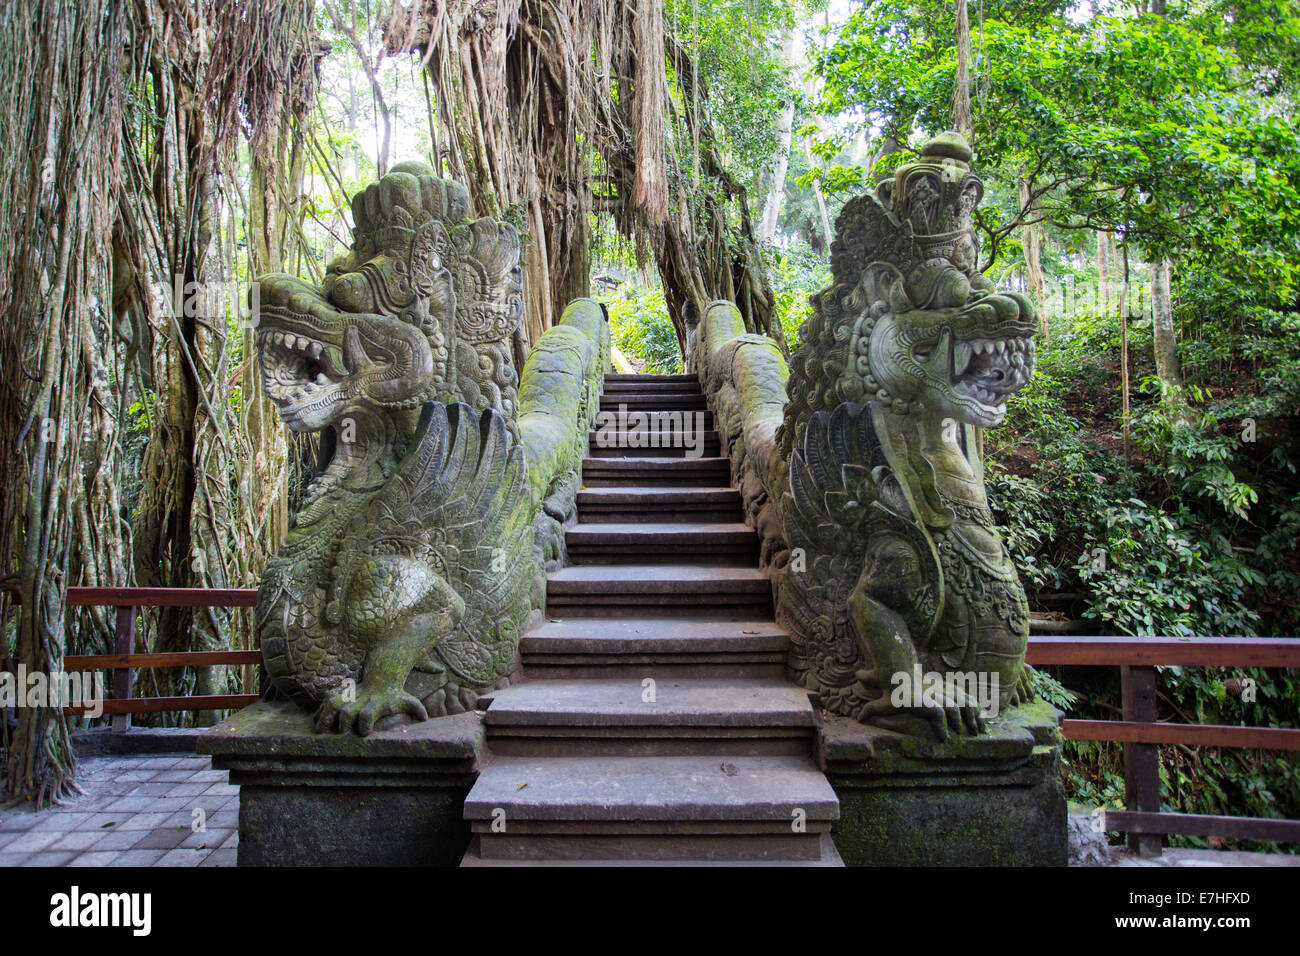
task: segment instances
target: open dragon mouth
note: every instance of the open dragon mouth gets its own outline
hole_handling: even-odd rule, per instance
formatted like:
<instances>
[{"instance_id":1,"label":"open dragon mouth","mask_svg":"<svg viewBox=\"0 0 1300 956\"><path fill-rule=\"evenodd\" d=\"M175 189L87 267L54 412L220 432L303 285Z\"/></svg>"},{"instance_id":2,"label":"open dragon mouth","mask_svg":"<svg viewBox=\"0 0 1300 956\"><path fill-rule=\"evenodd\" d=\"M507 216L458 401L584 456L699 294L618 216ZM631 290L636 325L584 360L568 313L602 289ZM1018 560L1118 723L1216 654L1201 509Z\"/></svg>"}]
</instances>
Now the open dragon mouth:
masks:
<instances>
[{"instance_id":1,"label":"open dragon mouth","mask_svg":"<svg viewBox=\"0 0 1300 956\"><path fill-rule=\"evenodd\" d=\"M993 339L967 339L955 341L952 350L952 387L959 397L972 400L988 409L999 410L1009 396L1021 389L1029 380L1033 369L1035 349L1033 340L1030 336Z\"/></svg>"},{"instance_id":2,"label":"open dragon mouth","mask_svg":"<svg viewBox=\"0 0 1300 956\"><path fill-rule=\"evenodd\" d=\"M284 420L292 427L304 413L324 411L340 397L340 386L348 375L336 367L325 344L302 335L264 327L258 334L258 348L265 390Z\"/></svg>"}]
</instances>

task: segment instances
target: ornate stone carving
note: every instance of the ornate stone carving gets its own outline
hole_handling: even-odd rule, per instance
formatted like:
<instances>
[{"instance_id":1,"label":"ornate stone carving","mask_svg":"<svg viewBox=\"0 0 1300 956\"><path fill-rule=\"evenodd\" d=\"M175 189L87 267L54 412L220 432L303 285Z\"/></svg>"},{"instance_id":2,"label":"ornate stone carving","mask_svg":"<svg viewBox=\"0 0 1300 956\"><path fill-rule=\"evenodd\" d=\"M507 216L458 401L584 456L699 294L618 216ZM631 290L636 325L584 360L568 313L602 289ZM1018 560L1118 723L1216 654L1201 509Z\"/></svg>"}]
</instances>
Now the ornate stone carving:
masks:
<instances>
[{"instance_id":1,"label":"ornate stone carving","mask_svg":"<svg viewBox=\"0 0 1300 956\"><path fill-rule=\"evenodd\" d=\"M792 633L792 670L831 712L915 733L968 734L982 731L990 702L1000 709L1029 697L1023 661L1028 630L1027 601L985 498L980 430L1003 420L1007 398L1025 385L1033 370L1036 322L1030 301L1013 293L998 293L977 268L978 241L970 219L984 188L969 166L971 152L959 135L949 133L928 142L919 160L843 208L832 253L833 285L816 296L802 345L792 358L788 405L777 441L791 468L783 513L791 560L780 591L780 617ZM952 678L937 688L932 676ZM976 688L989 695L981 707Z\"/></svg>"},{"instance_id":2,"label":"ornate stone carving","mask_svg":"<svg viewBox=\"0 0 1300 956\"><path fill-rule=\"evenodd\" d=\"M257 612L266 669L277 691L317 710L316 728L370 732L379 721L401 715L416 719L471 709L481 691L505 684L517 665L517 640L528 615L532 544L531 507L515 419L516 375L508 342L521 318L519 244L513 228L490 219L468 221L466 192L417 164L404 163L354 198L355 243L350 253L331 264L320 290L286 274L263 277L257 343L265 389L284 421L297 432L321 431L328 464L310 485L282 550L269 564L260 586Z\"/></svg>"}]
</instances>

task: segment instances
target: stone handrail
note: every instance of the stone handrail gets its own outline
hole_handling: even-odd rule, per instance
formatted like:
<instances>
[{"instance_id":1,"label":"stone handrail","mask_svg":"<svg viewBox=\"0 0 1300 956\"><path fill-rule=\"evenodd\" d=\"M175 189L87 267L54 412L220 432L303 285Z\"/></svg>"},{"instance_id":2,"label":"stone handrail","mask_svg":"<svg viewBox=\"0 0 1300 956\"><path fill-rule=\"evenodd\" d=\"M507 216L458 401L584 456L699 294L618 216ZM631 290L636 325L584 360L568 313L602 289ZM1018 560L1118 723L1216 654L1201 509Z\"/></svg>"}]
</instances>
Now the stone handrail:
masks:
<instances>
[{"instance_id":1,"label":"stone handrail","mask_svg":"<svg viewBox=\"0 0 1300 956\"><path fill-rule=\"evenodd\" d=\"M606 309L593 299L585 298L570 302L557 325L547 330L532 348L525 363L519 387L519 430L527 471L526 483L533 500L536 578L532 598L533 608L540 609L544 606L545 572L565 562L564 528L573 520L588 432L599 409L603 379L610 366L610 337Z\"/></svg>"},{"instance_id":2,"label":"stone handrail","mask_svg":"<svg viewBox=\"0 0 1300 956\"><path fill-rule=\"evenodd\" d=\"M788 464L783 461L776 443L776 433L782 423L787 397L788 365L775 341L762 334L747 333L739 309L727 300L716 300L707 306L702 320L691 336L688 365L698 376L741 491L746 521L761 537L761 565L770 572L782 563L787 549L779 504L788 484Z\"/></svg>"}]
</instances>

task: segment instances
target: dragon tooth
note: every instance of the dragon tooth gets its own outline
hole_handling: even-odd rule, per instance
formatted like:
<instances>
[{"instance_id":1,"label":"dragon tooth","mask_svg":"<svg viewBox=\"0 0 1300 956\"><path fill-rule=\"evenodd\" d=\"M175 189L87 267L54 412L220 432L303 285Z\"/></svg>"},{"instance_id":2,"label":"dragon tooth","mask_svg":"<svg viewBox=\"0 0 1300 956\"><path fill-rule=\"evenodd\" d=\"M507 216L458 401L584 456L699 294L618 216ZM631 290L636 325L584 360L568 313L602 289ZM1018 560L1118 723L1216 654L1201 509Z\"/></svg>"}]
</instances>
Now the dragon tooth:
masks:
<instances>
[{"instance_id":1,"label":"dragon tooth","mask_svg":"<svg viewBox=\"0 0 1300 956\"><path fill-rule=\"evenodd\" d=\"M973 350L971 344L965 341L958 341L953 348L953 372L954 376L959 376L963 374L968 367L972 358Z\"/></svg>"}]
</instances>

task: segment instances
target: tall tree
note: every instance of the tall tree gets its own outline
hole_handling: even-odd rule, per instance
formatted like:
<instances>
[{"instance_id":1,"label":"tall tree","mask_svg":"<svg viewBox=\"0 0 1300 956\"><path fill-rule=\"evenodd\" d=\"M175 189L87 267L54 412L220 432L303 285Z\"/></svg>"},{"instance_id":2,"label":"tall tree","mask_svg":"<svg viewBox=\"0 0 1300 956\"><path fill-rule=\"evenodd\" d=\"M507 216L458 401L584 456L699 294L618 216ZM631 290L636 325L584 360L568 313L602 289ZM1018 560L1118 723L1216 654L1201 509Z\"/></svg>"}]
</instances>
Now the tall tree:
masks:
<instances>
[{"instance_id":1,"label":"tall tree","mask_svg":"<svg viewBox=\"0 0 1300 956\"><path fill-rule=\"evenodd\" d=\"M109 245L121 170L120 129L126 98L121 63L131 35L128 3L68 4L51 1L6 6L0 18L0 102L7 134L0 142L3 206L0 216L0 424L0 495L0 579L6 586L0 613L6 621L14 612L13 595L22 597L16 612L16 657L31 673L61 673L67 615L65 591L73 575L90 574L97 583L121 584L123 571L116 488L116 409L106 393L113 373L112 324L102 305L111 300ZM13 736L5 725L3 787L11 798L58 801L74 788L75 757L70 745L68 722L60 706L21 707Z\"/></svg>"}]
</instances>

